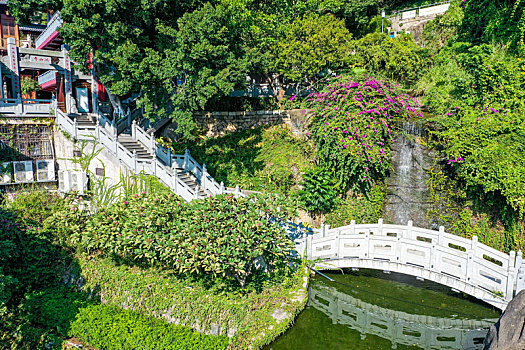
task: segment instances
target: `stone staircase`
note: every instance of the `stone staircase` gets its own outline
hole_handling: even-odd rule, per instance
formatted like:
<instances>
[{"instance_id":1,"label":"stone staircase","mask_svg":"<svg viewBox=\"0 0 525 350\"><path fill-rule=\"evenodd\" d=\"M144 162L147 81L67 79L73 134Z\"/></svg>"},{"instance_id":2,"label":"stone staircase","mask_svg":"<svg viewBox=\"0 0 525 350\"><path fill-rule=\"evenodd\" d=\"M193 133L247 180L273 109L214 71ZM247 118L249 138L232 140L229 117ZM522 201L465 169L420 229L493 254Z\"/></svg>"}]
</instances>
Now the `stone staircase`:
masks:
<instances>
[{"instance_id":1,"label":"stone staircase","mask_svg":"<svg viewBox=\"0 0 525 350\"><path fill-rule=\"evenodd\" d=\"M153 154L141 143L133 139L131 135L123 133L118 136L118 142L126 148L129 152L136 154L138 159L153 159Z\"/></svg>"},{"instance_id":2,"label":"stone staircase","mask_svg":"<svg viewBox=\"0 0 525 350\"><path fill-rule=\"evenodd\" d=\"M155 138L149 134L134 121L131 113L117 123L111 121L101 112L90 114L66 114L57 108L56 113L56 124L65 132L71 135L74 139L95 141L114 156L128 169L135 174L143 173L155 176L165 185L186 201L226 193L237 195L244 195L238 188L232 189L225 188L223 183L217 183L208 173L205 164L201 165L192 158L188 149L183 155L173 154L156 142Z\"/></svg>"}]
</instances>

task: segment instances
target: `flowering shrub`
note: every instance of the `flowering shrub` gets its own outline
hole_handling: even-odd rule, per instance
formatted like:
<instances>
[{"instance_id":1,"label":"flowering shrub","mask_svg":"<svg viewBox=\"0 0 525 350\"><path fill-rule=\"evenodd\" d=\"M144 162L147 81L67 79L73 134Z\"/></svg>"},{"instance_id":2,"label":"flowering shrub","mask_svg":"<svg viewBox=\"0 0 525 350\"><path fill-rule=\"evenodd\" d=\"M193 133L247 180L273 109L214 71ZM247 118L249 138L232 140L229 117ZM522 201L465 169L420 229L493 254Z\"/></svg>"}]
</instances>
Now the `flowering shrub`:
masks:
<instances>
[{"instance_id":1,"label":"flowering shrub","mask_svg":"<svg viewBox=\"0 0 525 350\"><path fill-rule=\"evenodd\" d=\"M309 100L314 111L314 115L311 125L313 136L317 144L318 154L323 165L333 171L340 185L345 189L352 187L366 191L370 189L374 180L385 178L389 168L390 152L389 143L396 131L396 120L407 118L411 115L423 116L416 109L417 103L406 94L401 93L399 86L385 81L380 81L370 78L359 81L339 77L322 92L310 95Z\"/></svg>"},{"instance_id":2,"label":"flowering shrub","mask_svg":"<svg viewBox=\"0 0 525 350\"><path fill-rule=\"evenodd\" d=\"M149 195L144 193L128 200L99 211L87 224L86 231L77 235L83 249L89 252L100 251L133 264L158 266L172 268L183 274L207 274L217 277L234 277L240 285L244 287L249 276L254 272L257 258L262 257L270 270L286 267L293 244L286 233L274 220L288 214L284 207L279 208L274 198L267 197L256 200L252 198L235 198L230 195L222 195L185 203L171 193Z\"/></svg>"}]
</instances>

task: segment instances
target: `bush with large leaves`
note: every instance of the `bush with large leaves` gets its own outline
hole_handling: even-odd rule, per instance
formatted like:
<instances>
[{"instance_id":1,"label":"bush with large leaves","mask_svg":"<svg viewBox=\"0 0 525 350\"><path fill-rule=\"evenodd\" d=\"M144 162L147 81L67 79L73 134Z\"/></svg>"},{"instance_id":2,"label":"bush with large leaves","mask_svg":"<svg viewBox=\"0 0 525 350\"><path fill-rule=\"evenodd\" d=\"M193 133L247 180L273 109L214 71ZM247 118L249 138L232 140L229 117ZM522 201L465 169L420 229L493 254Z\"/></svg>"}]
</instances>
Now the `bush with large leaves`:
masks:
<instances>
[{"instance_id":1,"label":"bush with large leaves","mask_svg":"<svg viewBox=\"0 0 525 350\"><path fill-rule=\"evenodd\" d=\"M175 269L182 274L208 275L221 278L226 277L235 278L242 287L246 285L248 278L255 270L256 259L262 257L270 270L284 267L290 260L289 254L294 245L277 222L288 215L288 211L274 197L244 198L236 198L231 195L222 195L185 203L171 193L155 195L141 194L128 201L121 202L98 212L88 224L85 231L77 236L83 249L89 252L101 251L128 263L143 265L152 265Z\"/></svg>"},{"instance_id":2,"label":"bush with large leaves","mask_svg":"<svg viewBox=\"0 0 525 350\"><path fill-rule=\"evenodd\" d=\"M324 213L330 211L337 201L337 192L335 186L335 182L331 177L329 172L323 168L316 168L308 171L304 174L303 189L298 191L299 201L304 208L310 212L317 213Z\"/></svg>"}]
</instances>

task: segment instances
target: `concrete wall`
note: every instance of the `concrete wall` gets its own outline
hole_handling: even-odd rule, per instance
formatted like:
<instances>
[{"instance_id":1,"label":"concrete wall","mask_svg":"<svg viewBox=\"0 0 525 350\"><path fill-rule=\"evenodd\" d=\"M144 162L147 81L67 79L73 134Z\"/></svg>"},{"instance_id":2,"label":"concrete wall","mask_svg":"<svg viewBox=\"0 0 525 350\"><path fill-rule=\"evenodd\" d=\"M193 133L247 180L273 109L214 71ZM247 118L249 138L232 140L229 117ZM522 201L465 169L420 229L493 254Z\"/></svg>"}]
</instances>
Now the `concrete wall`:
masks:
<instances>
[{"instance_id":1,"label":"concrete wall","mask_svg":"<svg viewBox=\"0 0 525 350\"><path fill-rule=\"evenodd\" d=\"M66 170L81 170L80 166L69 159L74 158L73 150L80 150L81 142L74 143L70 137L66 137L64 133L59 129L55 127L54 138L57 166L58 164L57 171ZM89 171L94 174L96 174L96 168L104 168L104 176L108 178L107 183L109 185L113 185L119 182L121 173L127 173L128 171L105 147L98 145L100 146L95 146L97 150L101 148L101 151L97 157L90 162ZM94 144L90 141L84 150L85 153L90 154L93 150ZM100 178L103 176L92 175Z\"/></svg>"}]
</instances>

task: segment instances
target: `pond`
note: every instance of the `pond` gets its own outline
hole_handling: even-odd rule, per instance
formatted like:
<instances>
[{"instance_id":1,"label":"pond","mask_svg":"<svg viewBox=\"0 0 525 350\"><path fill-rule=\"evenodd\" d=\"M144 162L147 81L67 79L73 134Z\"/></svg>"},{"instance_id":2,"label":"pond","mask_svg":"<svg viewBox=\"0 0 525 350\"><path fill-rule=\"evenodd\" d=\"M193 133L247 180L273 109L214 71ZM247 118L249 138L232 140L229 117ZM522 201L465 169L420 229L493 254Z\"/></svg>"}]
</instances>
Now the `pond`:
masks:
<instances>
[{"instance_id":1,"label":"pond","mask_svg":"<svg viewBox=\"0 0 525 350\"><path fill-rule=\"evenodd\" d=\"M481 349L483 340L490 326L496 322L500 315L498 310L473 298L455 292L448 288L429 281L422 281L410 276L373 270L345 271L341 273L324 273L335 281L317 275L312 278L309 289L309 300L306 308L297 318L294 326L270 345L266 346L265 350L294 350L298 349L315 350L349 349L353 350L414 349Z\"/></svg>"}]
</instances>

